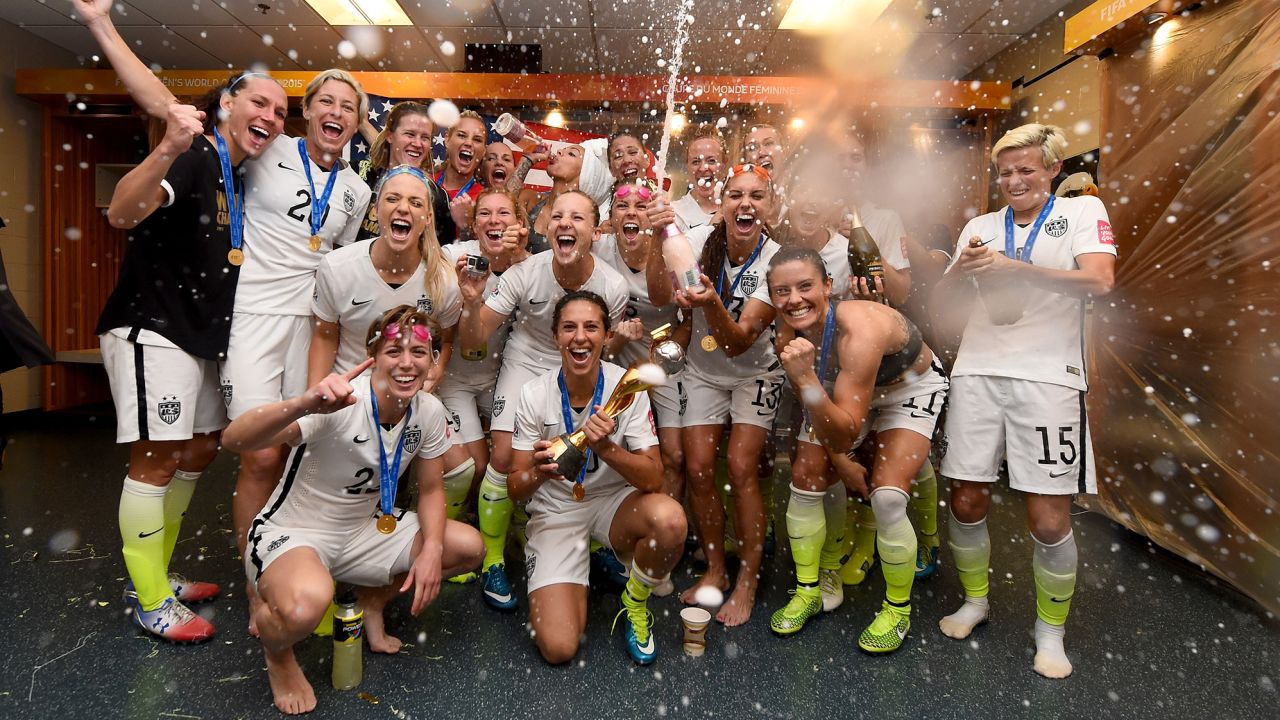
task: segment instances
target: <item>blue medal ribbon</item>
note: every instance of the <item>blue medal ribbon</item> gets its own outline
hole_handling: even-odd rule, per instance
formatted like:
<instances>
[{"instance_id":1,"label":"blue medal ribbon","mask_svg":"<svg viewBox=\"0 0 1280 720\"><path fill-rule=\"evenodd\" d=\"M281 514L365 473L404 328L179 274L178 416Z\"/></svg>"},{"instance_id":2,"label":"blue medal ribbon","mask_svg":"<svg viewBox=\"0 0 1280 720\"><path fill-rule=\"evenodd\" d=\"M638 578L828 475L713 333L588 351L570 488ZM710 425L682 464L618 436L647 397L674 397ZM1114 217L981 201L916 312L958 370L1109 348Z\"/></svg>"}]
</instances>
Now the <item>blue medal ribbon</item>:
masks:
<instances>
[{"instance_id":1,"label":"blue medal ribbon","mask_svg":"<svg viewBox=\"0 0 1280 720\"><path fill-rule=\"evenodd\" d=\"M571 407L563 368L558 375L558 384L561 395L562 405L562 414L566 433L574 432L573 412ZM598 376L591 404L588 409L588 417L603 400L604 383L604 376L603 367L600 367ZM585 460L581 469L573 482L579 486L583 483L593 455L589 447L585 454Z\"/></svg>"},{"instance_id":2,"label":"blue medal ribbon","mask_svg":"<svg viewBox=\"0 0 1280 720\"><path fill-rule=\"evenodd\" d=\"M820 384L825 384L827 366L836 323L836 303L829 301L828 310L825 321L817 368L817 374ZM812 436L812 424L809 410L805 406L804 413L804 425L808 427Z\"/></svg>"},{"instance_id":3,"label":"blue medal ribbon","mask_svg":"<svg viewBox=\"0 0 1280 720\"><path fill-rule=\"evenodd\" d=\"M298 149L306 177L309 184L312 202L311 203L310 230L312 236L318 236L320 231L333 189L334 189L339 169L337 162L331 169L329 176L322 194L317 197L316 191L310 167L311 161L307 151L305 138L298 138Z\"/></svg>"},{"instance_id":4,"label":"blue medal ribbon","mask_svg":"<svg viewBox=\"0 0 1280 720\"><path fill-rule=\"evenodd\" d=\"M1031 264L1031 252L1034 246L1039 231L1051 212L1054 205L1055 197L1050 195L1034 223L1023 247L1021 257L1016 254L1014 239L1014 232L1013 209L1009 206L1005 215L1005 255L1011 259L1018 260Z\"/></svg>"},{"instance_id":5,"label":"blue medal ribbon","mask_svg":"<svg viewBox=\"0 0 1280 720\"><path fill-rule=\"evenodd\" d=\"M396 443L393 461L388 463L386 450L382 440L382 435L375 387L370 379L370 397L372 410L373 434L378 438L380 482L380 509L382 515L391 515L394 509L393 504L398 484L405 434L412 416L412 404L408 407L399 436Z\"/></svg>"},{"instance_id":6,"label":"blue medal ribbon","mask_svg":"<svg viewBox=\"0 0 1280 720\"><path fill-rule=\"evenodd\" d=\"M225 195L230 219L229 223L230 241L232 249L238 250L242 247L243 239L243 184L237 187L234 173L230 160L227 143L215 126L213 132L216 148L220 163Z\"/></svg>"},{"instance_id":7,"label":"blue medal ribbon","mask_svg":"<svg viewBox=\"0 0 1280 720\"><path fill-rule=\"evenodd\" d=\"M476 179L474 175L471 179L455 192L451 194L443 185L445 173L442 170L435 179L436 184L444 191L451 201L455 199L460 195L467 192L476 183Z\"/></svg>"},{"instance_id":8,"label":"blue medal ribbon","mask_svg":"<svg viewBox=\"0 0 1280 720\"><path fill-rule=\"evenodd\" d=\"M732 295L736 290L741 280L745 273L758 257L761 252L766 238L762 234L756 246L741 268L732 282L729 289L729 294ZM717 279L716 290L723 303L724 297L722 290L727 273L723 265ZM731 264L730 260L726 258L726 264Z\"/></svg>"}]
</instances>

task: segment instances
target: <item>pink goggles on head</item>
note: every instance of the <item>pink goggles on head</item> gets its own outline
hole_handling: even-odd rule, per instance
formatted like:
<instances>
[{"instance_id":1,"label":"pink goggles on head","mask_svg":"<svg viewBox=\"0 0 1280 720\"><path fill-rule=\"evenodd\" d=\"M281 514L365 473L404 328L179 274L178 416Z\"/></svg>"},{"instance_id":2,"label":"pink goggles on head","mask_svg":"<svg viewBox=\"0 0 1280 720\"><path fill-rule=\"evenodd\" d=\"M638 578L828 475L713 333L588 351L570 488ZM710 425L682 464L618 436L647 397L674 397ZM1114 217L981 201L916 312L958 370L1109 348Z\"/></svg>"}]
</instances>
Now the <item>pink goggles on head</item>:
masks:
<instances>
[{"instance_id":1,"label":"pink goggles on head","mask_svg":"<svg viewBox=\"0 0 1280 720\"><path fill-rule=\"evenodd\" d=\"M429 328L415 322L412 326L412 333L414 338L422 342L430 344L432 339ZM391 322L383 329L382 334L388 341L395 341L399 339L401 335L401 325L397 322Z\"/></svg>"},{"instance_id":2,"label":"pink goggles on head","mask_svg":"<svg viewBox=\"0 0 1280 720\"><path fill-rule=\"evenodd\" d=\"M638 197L641 201L648 201L652 199L654 195L654 191L648 185L638 183L633 185L628 183L620 186L615 190L615 197L620 200L629 197L634 190Z\"/></svg>"}]
</instances>

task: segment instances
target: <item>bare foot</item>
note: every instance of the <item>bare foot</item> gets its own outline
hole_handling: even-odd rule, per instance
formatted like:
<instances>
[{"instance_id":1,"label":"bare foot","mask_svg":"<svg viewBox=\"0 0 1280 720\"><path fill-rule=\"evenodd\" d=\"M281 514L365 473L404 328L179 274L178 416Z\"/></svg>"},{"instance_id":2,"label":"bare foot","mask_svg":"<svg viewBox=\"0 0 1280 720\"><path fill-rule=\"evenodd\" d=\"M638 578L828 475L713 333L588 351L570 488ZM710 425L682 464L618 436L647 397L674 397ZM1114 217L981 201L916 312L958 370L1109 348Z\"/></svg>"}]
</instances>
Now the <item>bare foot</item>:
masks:
<instances>
[{"instance_id":1,"label":"bare foot","mask_svg":"<svg viewBox=\"0 0 1280 720\"><path fill-rule=\"evenodd\" d=\"M706 587L715 588L722 594L729 589L729 581L726 573L722 571L713 573L709 570L695 583L680 594L680 601L686 605L699 605L697 596L700 590Z\"/></svg>"},{"instance_id":2,"label":"bare foot","mask_svg":"<svg viewBox=\"0 0 1280 720\"><path fill-rule=\"evenodd\" d=\"M366 611L364 616L363 625L366 642L371 651L389 654L397 654L401 649L403 644L401 640L386 633L384 623L384 618L381 612Z\"/></svg>"},{"instance_id":3,"label":"bare foot","mask_svg":"<svg viewBox=\"0 0 1280 720\"><path fill-rule=\"evenodd\" d=\"M247 595L249 607L249 616L248 631L251 636L256 638L260 637L259 630L257 624L257 615L263 603L260 597L251 585L247 585Z\"/></svg>"},{"instance_id":4,"label":"bare foot","mask_svg":"<svg viewBox=\"0 0 1280 720\"><path fill-rule=\"evenodd\" d=\"M715 619L729 627L738 626L746 623L751 616L757 587L757 583L740 578L733 592L717 614Z\"/></svg>"},{"instance_id":5,"label":"bare foot","mask_svg":"<svg viewBox=\"0 0 1280 720\"><path fill-rule=\"evenodd\" d=\"M263 650L275 706L285 714L299 714L313 711L316 706L316 698L312 687L306 679L294 655L292 647L276 656Z\"/></svg>"}]
</instances>

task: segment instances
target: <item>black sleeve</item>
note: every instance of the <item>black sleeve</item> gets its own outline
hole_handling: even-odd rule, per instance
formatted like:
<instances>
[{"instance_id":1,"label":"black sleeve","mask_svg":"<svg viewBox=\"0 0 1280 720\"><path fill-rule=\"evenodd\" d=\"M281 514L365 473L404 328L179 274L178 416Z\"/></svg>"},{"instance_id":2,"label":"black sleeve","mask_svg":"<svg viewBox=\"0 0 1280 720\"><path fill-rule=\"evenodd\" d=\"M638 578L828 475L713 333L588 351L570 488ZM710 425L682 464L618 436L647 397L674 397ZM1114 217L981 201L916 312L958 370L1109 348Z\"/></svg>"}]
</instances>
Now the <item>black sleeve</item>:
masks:
<instances>
[{"instance_id":1,"label":"black sleeve","mask_svg":"<svg viewBox=\"0 0 1280 720\"><path fill-rule=\"evenodd\" d=\"M221 168L215 151L203 149L200 145L193 144L191 148L177 157L170 167L164 179L173 191L173 199L175 203L195 193L200 186L204 175L209 172L211 167L217 168L212 180L215 185L221 176ZM203 138L197 138L196 143L204 144ZM212 155L212 163L208 160Z\"/></svg>"},{"instance_id":2,"label":"black sleeve","mask_svg":"<svg viewBox=\"0 0 1280 720\"><path fill-rule=\"evenodd\" d=\"M457 227L449 211L449 201L447 193L435 181L430 181L430 193L432 197L433 211L437 232L438 241L442 246L453 243L457 238Z\"/></svg>"}]
</instances>

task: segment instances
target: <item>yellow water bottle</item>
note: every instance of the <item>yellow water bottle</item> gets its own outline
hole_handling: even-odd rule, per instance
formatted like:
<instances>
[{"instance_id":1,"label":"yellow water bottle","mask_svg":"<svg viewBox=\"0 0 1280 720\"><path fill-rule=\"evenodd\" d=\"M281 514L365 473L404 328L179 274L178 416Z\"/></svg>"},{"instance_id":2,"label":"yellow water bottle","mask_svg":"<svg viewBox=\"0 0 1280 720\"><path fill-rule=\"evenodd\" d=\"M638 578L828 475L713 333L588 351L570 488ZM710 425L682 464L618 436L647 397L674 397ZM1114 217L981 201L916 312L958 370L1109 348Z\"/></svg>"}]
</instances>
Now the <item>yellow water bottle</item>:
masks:
<instances>
[{"instance_id":1,"label":"yellow water bottle","mask_svg":"<svg viewBox=\"0 0 1280 720\"><path fill-rule=\"evenodd\" d=\"M336 690L350 690L356 688L362 680L363 614L357 603L355 591L347 587L338 597L338 608L333 617L333 642L334 646L332 672L332 685Z\"/></svg>"}]
</instances>

